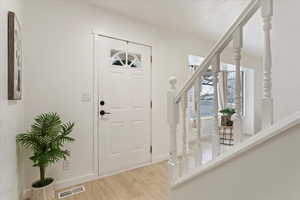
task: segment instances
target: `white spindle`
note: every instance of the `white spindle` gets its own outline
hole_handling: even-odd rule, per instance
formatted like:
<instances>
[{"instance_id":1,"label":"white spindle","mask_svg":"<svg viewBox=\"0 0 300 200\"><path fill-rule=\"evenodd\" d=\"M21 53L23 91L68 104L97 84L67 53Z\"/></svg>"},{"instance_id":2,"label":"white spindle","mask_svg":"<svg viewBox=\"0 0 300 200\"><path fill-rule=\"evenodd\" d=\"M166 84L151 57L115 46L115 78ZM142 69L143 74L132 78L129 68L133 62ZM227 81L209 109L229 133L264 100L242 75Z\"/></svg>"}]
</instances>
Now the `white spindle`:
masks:
<instances>
[{"instance_id":1,"label":"white spindle","mask_svg":"<svg viewBox=\"0 0 300 200\"><path fill-rule=\"evenodd\" d=\"M236 73L235 92L235 108L236 114L233 116L234 126L233 132L234 136L234 140L235 144L236 144L242 141L242 121L241 110L242 112L241 101L241 50L243 46L243 30L241 26L234 34L233 38L234 58L235 65L236 69Z\"/></svg>"},{"instance_id":2,"label":"white spindle","mask_svg":"<svg viewBox=\"0 0 300 200\"><path fill-rule=\"evenodd\" d=\"M179 108L178 104L175 103L176 91L176 85L177 81L175 77L171 77L169 80L171 87L168 91L167 96L167 111L168 123L170 127L170 155L169 164L170 182L173 183L177 178L179 173L178 170L179 164L178 166L177 153L177 128L179 121Z\"/></svg>"},{"instance_id":3,"label":"white spindle","mask_svg":"<svg viewBox=\"0 0 300 200\"><path fill-rule=\"evenodd\" d=\"M213 159L217 157L220 153L220 144L219 123L219 119L218 115L219 111L218 95L218 81L219 81L218 77L220 69L220 55L218 54L212 63L213 77L214 96L214 123L212 141L212 155Z\"/></svg>"},{"instance_id":4,"label":"white spindle","mask_svg":"<svg viewBox=\"0 0 300 200\"><path fill-rule=\"evenodd\" d=\"M181 110L182 120L182 152L181 169L181 175L187 172L188 164L187 151L188 153L188 147L187 142L188 144L187 132L187 128L186 124L187 118L186 119L187 105L187 94L185 93L182 98L181 101L181 106L182 112Z\"/></svg>"},{"instance_id":5,"label":"white spindle","mask_svg":"<svg viewBox=\"0 0 300 200\"><path fill-rule=\"evenodd\" d=\"M262 16L263 20L264 40L264 54L263 58L264 78L263 100L262 103L262 128L265 128L273 124L273 107L272 86L272 80L271 73L272 63L271 42L271 32L272 26L271 22L273 14L273 0L262 0Z\"/></svg>"},{"instance_id":6,"label":"white spindle","mask_svg":"<svg viewBox=\"0 0 300 200\"><path fill-rule=\"evenodd\" d=\"M195 100L196 104L195 107L196 119L197 137L197 149L195 153L195 156L196 166L198 166L202 164L202 155L201 138L201 115L200 111L201 97L202 84L202 80L199 76L196 80L195 87Z\"/></svg>"}]
</instances>

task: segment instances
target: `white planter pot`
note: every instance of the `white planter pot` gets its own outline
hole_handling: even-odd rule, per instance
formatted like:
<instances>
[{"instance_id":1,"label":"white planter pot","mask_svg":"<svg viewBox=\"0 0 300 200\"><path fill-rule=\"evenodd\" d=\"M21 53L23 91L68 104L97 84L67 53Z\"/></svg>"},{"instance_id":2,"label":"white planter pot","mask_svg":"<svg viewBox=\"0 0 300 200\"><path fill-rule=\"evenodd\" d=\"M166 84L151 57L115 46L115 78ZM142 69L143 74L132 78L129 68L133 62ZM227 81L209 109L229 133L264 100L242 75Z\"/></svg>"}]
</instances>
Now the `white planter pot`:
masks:
<instances>
[{"instance_id":1,"label":"white planter pot","mask_svg":"<svg viewBox=\"0 0 300 200\"><path fill-rule=\"evenodd\" d=\"M55 198L55 193L54 180L52 183L46 186L38 188L32 187L32 189L31 200L54 200Z\"/></svg>"}]
</instances>

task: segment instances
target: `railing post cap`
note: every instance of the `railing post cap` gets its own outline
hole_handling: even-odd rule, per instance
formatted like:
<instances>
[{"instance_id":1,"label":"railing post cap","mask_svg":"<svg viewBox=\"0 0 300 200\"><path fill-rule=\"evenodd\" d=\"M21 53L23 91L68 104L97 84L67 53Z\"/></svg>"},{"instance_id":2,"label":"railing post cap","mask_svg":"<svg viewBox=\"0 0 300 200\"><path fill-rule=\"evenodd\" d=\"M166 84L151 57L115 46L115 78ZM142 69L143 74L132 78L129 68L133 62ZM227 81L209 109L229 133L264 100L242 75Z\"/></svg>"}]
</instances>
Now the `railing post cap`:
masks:
<instances>
[{"instance_id":1,"label":"railing post cap","mask_svg":"<svg viewBox=\"0 0 300 200\"><path fill-rule=\"evenodd\" d=\"M173 76L169 78L169 83L173 86L175 86L177 82L177 78L174 76Z\"/></svg>"}]
</instances>

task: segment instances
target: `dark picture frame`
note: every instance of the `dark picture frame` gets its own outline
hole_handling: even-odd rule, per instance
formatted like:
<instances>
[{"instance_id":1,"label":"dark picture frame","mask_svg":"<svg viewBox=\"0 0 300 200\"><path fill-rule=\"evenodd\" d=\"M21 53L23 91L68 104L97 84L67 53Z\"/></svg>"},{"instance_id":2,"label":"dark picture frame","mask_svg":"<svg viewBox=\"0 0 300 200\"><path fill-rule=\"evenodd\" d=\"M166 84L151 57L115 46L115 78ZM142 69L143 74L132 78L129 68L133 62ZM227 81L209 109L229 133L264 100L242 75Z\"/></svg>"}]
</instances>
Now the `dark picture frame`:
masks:
<instances>
[{"instance_id":1,"label":"dark picture frame","mask_svg":"<svg viewBox=\"0 0 300 200\"><path fill-rule=\"evenodd\" d=\"M8 100L21 100L22 98L22 78L23 58L21 34L21 26L14 12L8 12Z\"/></svg>"}]
</instances>

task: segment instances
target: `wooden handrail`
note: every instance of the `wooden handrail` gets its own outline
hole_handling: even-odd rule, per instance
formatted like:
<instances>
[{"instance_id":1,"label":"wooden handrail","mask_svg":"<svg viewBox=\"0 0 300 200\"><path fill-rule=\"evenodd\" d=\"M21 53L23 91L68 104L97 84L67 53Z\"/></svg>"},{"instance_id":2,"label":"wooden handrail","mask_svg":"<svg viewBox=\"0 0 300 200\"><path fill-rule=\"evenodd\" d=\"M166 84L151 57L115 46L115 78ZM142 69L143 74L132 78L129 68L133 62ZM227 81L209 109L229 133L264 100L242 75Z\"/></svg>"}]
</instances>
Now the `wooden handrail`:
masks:
<instances>
[{"instance_id":1,"label":"wooden handrail","mask_svg":"<svg viewBox=\"0 0 300 200\"><path fill-rule=\"evenodd\" d=\"M194 74L186 81L184 85L178 92L175 98L175 102L178 103L182 97L194 84L197 79L197 77L201 77L208 69L216 55L220 54L232 40L234 34L240 27L245 25L261 6L261 0L252 0L242 13L233 24L229 29L214 46L206 57L202 63L199 68L197 68Z\"/></svg>"}]
</instances>

